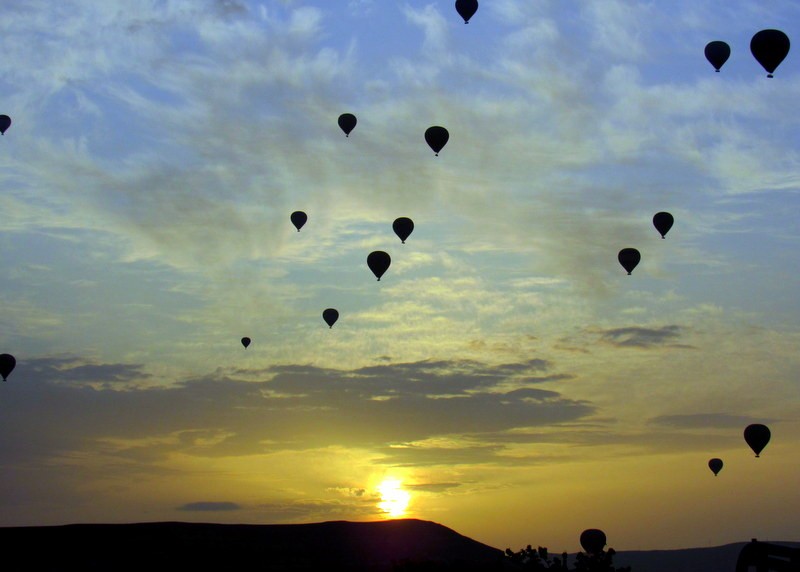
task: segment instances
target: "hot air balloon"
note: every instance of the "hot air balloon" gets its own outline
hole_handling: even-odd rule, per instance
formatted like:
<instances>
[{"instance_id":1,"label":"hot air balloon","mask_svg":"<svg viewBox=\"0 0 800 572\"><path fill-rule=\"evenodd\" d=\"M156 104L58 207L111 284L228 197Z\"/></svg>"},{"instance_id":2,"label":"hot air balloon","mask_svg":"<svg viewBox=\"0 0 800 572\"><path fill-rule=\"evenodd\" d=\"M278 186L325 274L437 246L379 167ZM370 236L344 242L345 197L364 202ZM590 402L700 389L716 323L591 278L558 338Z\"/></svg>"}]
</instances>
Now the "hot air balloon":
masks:
<instances>
[{"instance_id":1,"label":"hot air balloon","mask_svg":"<svg viewBox=\"0 0 800 572\"><path fill-rule=\"evenodd\" d=\"M593 554L597 554L603 551L603 549L606 544L606 535L602 530L596 529L587 529L582 532L580 536L580 543L586 553Z\"/></svg>"},{"instance_id":2,"label":"hot air balloon","mask_svg":"<svg viewBox=\"0 0 800 572\"><path fill-rule=\"evenodd\" d=\"M426 129L424 136L427 143L434 152L437 157L440 150L445 146L449 139L449 133L446 128L439 126L433 126Z\"/></svg>"},{"instance_id":3,"label":"hot air balloon","mask_svg":"<svg viewBox=\"0 0 800 572\"><path fill-rule=\"evenodd\" d=\"M768 427L762 424L751 424L746 427L744 431L744 438L747 443L754 452L756 457L759 457L760 453L768 443L771 437L771 433Z\"/></svg>"},{"instance_id":4,"label":"hot air balloon","mask_svg":"<svg viewBox=\"0 0 800 572\"><path fill-rule=\"evenodd\" d=\"M723 467L723 461L718 458L713 458L708 461L708 465L715 477Z\"/></svg>"},{"instance_id":5,"label":"hot air balloon","mask_svg":"<svg viewBox=\"0 0 800 572\"><path fill-rule=\"evenodd\" d=\"M250 345L251 341L252 340L248 337L243 337L242 339L241 337L241 342L245 349Z\"/></svg>"},{"instance_id":6,"label":"hot air balloon","mask_svg":"<svg viewBox=\"0 0 800 572\"><path fill-rule=\"evenodd\" d=\"M659 212L654 215L653 219L653 223L656 229L661 235L662 239L664 239L667 233L673 225L674 221L673 217L670 213L666 212Z\"/></svg>"},{"instance_id":7,"label":"hot air balloon","mask_svg":"<svg viewBox=\"0 0 800 572\"><path fill-rule=\"evenodd\" d=\"M478 8L478 0L456 0L455 7L459 15L464 19L464 23L468 24L469 20L476 12Z\"/></svg>"},{"instance_id":8,"label":"hot air balloon","mask_svg":"<svg viewBox=\"0 0 800 572\"><path fill-rule=\"evenodd\" d=\"M14 369L16 364L16 360L13 355L7 354L0 354L0 375L2 375L2 380L5 381L10 374Z\"/></svg>"},{"instance_id":9,"label":"hot air balloon","mask_svg":"<svg viewBox=\"0 0 800 572\"><path fill-rule=\"evenodd\" d=\"M393 229L396 235L401 239L402 243L405 243L405 241L412 232L414 228L414 223L410 218L404 217L398 217L393 223Z\"/></svg>"},{"instance_id":10,"label":"hot air balloon","mask_svg":"<svg viewBox=\"0 0 800 572\"><path fill-rule=\"evenodd\" d=\"M706 59L712 64L716 72L719 72L721 68L728 59L730 55L730 47L725 41L712 41L707 44L704 51Z\"/></svg>"},{"instance_id":11,"label":"hot air balloon","mask_svg":"<svg viewBox=\"0 0 800 572\"><path fill-rule=\"evenodd\" d=\"M374 251L367 256L367 263L372 272L374 273L378 281L380 281L381 277L386 271L389 268L391 261L389 254L383 251Z\"/></svg>"},{"instance_id":12,"label":"hot air balloon","mask_svg":"<svg viewBox=\"0 0 800 572\"><path fill-rule=\"evenodd\" d=\"M618 252L618 260L619 262L630 276L635 267L637 266L641 258L639 251L633 248L624 248Z\"/></svg>"},{"instance_id":13,"label":"hot air balloon","mask_svg":"<svg viewBox=\"0 0 800 572\"><path fill-rule=\"evenodd\" d=\"M332 308L328 308L323 311L322 315L324 320L329 326L331 329L338 319L339 315L337 310Z\"/></svg>"},{"instance_id":14,"label":"hot air balloon","mask_svg":"<svg viewBox=\"0 0 800 572\"><path fill-rule=\"evenodd\" d=\"M788 53L790 48L790 41L786 34L780 30L770 29L766 29L756 33L751 40L750 46L752 54L768 73L767 77L772 79L775 70L784 59Z\"/></svg>"},{"instance_id":15,"label":"hot air balloon","mask_svg":"<svg viewBox=\"0 0 800 572\"><path fill-rule=\"evenodd\" d=\"M0 134L3 135L10 126L11 124L11 118L7 115L0 115Z\"/></svg>"},{"instance_id":16,"label":"hot air balloon","mask_svg":"<svg viewBox=\"0 0 800 572\"><path fill-rule=\"evenodd\" d=\"M304 225L307 221L307 216L305 212L301 211L296 211L291 214L291 221L297 229L298 233Z\"/></svg>"},{"instance_id":17,"label":"hot air balloon","mask_svg":"<svg viewBox=\"0 0 800 572\"><path fill-rule=\"evenodd\" d=\"M338 120L338 124L347 137L349 137L349 133L354 129L357 123L357 120L354 114L348 113L344 113L339 116Z\"/></svg>"}]
</instances>

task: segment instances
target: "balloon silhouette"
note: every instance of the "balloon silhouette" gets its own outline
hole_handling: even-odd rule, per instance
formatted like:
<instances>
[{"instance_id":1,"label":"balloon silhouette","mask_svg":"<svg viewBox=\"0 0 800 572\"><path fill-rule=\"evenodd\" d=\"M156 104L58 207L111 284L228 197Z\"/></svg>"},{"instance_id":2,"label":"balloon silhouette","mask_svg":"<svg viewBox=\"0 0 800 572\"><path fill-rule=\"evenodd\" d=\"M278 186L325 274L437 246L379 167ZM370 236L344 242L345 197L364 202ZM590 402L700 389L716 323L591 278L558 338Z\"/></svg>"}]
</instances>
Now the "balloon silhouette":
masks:
<instances>
[{"instance_id":1,"label":"balloon silhouette","mask_svg":"<svg viewBox=\"0 0 800 572\"><path fill-rule=\"evenodd\" d=\"M291 221L297 229L298 233L307 221L307 216L305 212L301 211L296 211L291 214Z\"/></svg>"},{"instance_id":2,"label":"balloon silhouette","mask_svg":"<svg viewBox=\"0 0 800 572\"><path fill-rule=\"evenodd\" d=\"M7 115L0 115L0 135L4 135L5 131L10 127L11 123L11 118Z\"/></svg>"},{"instance_id":3,"label":"balloon silhouette","mask_svg":"<svg viewBox=\"0 0 800 572\"><path fill-rule=\"evenodd\" d=\"M673 225L674 221L673 217L670 213L666 212L659 212L654 215L653 219L653 223L656 229L661 235L662 239L664 239L667 233Z\"/></svg>"},{"instance_id":4,"label":"balloon silhouette","mask_svg":"<svg viewBox=\"0 0 800 572\"><path fill-rule=\"evenodd\" d=\"M762 424L751 424L744 429L744 438L747 443L754 452L756 457L759 457L761 452L768 443L771 437L771 433L768 427Z\"/></svg>"},{"instance_id":5,"label":"balloon silhouette","mask_svg":"<svg viewBox=\"0 0 800 572\"><path fill-rule=\"evenodd\" d=\"M772 79L775 70L784 59L788 53L790 48L790 41L786 34L779 30L771 29L766 29L756 33L751 40L750 46L752 54L756 59L768 73L767 77Z\"/></svg>"},{"instance_id":6,"label":"balloon silhouette","mask_svg":"<svg viewBox=\"0 0 800 572\"><path fill-rule=\"evenodd\" d=\"M468 24L469 20L476 12L478 8L478 0L456 0L455 7L459 15L464 19L464 23Z\"/></svg>"},{"instance_id":7,"label":"balloon silhouette","mask_svg":"<svg viewBox=\"0 0 800 572\"><path fill-rule=\"evenodd\" d=\"M329 326L331 329L338 319L339 315L337 310L332 308L328 308L323 311L322 315L324 320Z\"/></svg>"},{"instance_id":8,"label":"balloon silhouette","mask_svg":"<svg viewBox=\"0 0 800 572\"><path fill-rule=\"evenodd\" d=\"M251 341L252 340L248 337L243 337L242 339L241 337L241 342L245 349L250 345Z\"/></svg>"},{"instance_id":9,"label":"balloon silhouette","mask_svg":"<svg viewBox=\"0 0 800 572\"><path fill-rule=\"evenodd\" d=\"M715 477L723 467L723 461L718 458L713 458L708 461L708 465L711 470L714 474Z\"/></svg>"},{"instance_id":10,"label":"balloon silhouette","mask_svg":"<svg viewBox=\"0 0 800 572\"><path fill-rule=\"evenodd\" d=\"M424 136L427 143L434 152L437 157L440 150L445 146L449 139L449 133L446 128L439 126L432 126L426 130Z\"/></svg>"},{"instance_id":11,"label":"balloon silhouette","mask_svg":"<svg viewBox=\"0 0 800 572\"><path fill-rule=\"evenodd\" d=\"M338 120L338 124L347 137L349 137L349 133L354 129L357 123L357 119L353 114L349 113L344 113L339 116Z\"/></svg>"},{"instance_id":12,"label":"balloon silhouette","mask_svg":"<svg viewBox=\"0 0 800 572\"><path fill-rule=\"evenodd\" d=\"M602 530L596 529L587 529L582 532L580 536L580 543L586 553L593 554L601 553L606 543L606 535Z\"/></svg>"},{"instance_id":13,"label":"balloon silhouette","mask_svg":"<svg viewBox=\"0 0 800 572\"><path fill-rule=\"evenodd\" d=\"M374 251L367 256L367 263L370 269L375 275L380 282L381 277L386 271L389 268L391 261L389 254L383 251Z\"/></svg>"},{"instance_id":14,"label":"balloon silhouette","mask_svg":"<svg viewBox=\"0 0 800 572\"><path fill-rule=\"evenodd\" d=\"M12 355L8 354L0 354L0 375L2 375L2 380L5 381L10 373L14 370L16 363L16 359Z\"/></svg>"},{"instance_id":15,"label":"balloon silhouette","mask_svg":"<svg viewBox=\"0 0 800 572\"><path fill-rule=\"evenodd\" d=\"M712 64L716 72L719 72L721 68L728 59L730 55L730 47L726 42L720 41L712 41L707 44L704 51L706 59Z\"/></svg>"},{"instance_id":16,"label":"balloon silhouette","mask_svg":"<svg viewBox=\"0 0 800 572\"><path fill-rule=\"evenodd\" d=\"M637 266L641 258L639 251L633 248L623 248L618 254L618 260L619 262L630 276L635 267Z\"/></svg>"},{"instance_id":17,"label":"balloon silhouette","mask_svg":"<svg viewBox=\"0 0 800 572\"><path fill-rule=\"evenodd\" d=\"M412 232L414 228L414 222L409 218L405 217L401 217L396 219L393 223L393 229L396 235L401 239L402 243L405 243L405 241Z\"/></svg>"}]
</instances>

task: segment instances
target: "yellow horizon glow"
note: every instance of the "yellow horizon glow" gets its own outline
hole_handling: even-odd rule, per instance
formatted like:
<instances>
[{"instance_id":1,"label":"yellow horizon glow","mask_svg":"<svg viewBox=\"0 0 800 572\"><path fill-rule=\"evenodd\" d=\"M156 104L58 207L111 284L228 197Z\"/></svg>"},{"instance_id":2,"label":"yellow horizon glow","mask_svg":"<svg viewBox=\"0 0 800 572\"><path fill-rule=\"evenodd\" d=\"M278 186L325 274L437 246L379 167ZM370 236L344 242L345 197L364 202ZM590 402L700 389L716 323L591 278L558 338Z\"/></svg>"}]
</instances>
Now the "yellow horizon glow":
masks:
<instances>
[{"instance_id":1,"label":"yellow horizon glow","mask_svg":"<svg viewBox=\"0 0 800 572\"><path fill-rule=\"evenodd\" d=\"M396 518L404 515L410 501L410 493L402 488L402 481L394 478L386 478L378 485L377 489L381 496L381 501L377 506L391 517Z\"/></svg>"}]
</instances>

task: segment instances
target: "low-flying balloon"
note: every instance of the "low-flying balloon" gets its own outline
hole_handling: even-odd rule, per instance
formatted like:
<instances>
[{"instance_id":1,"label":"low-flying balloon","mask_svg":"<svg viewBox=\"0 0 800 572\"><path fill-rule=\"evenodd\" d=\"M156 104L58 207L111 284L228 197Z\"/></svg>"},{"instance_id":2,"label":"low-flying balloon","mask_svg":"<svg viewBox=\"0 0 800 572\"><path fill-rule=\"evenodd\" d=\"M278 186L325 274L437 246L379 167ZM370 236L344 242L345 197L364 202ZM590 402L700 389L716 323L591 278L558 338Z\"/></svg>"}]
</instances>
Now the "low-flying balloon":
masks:
<instances>
[{"instance_id":1,"label":"low-flying balloon","mask_svg":"<svg viewBox=\"0 0 800 572\"><path fill-rule=\"evenodd\" d=\"M709 62L714 67L716 72L719 72L721 68L728 59L730 55L730 47L725 41L713 41L706 44L704 52L706 58Z\"/></svg>"},{"instance_id":2,"label":"low-flying balloon","mask_svg":"<svg viewBox=\"0 0 800 572\"><path fill-rule=\"evenodd\" d=\"M14 370L16 363L16 359L12 355L8 354L0 354L0 375L2 375L2 380L5 381L10 373Z\"/></svg>"},{"instance_id":3,"label":"low-flying balloon","mask_svg":"<svg viewBox=\"0 0 800 572\"><path fill-rule=\"evenodd\" d=\"M291 214L291 221L297 229L298 233L307 221L307 216L305 212L301 211L296 211Z\"/></svg>"},{"instance_id":4,"label":"low-flying balloon","mask_svg":"<svg viewBox=\"0 0 800 572\"><path fill-rule=\"evenodd\" d=\"M381 277L389 268L391 261L389 254L383 251L374 251L367 256L367 263L370 269L375 275L380 282Z\"/></svg>"},{"instance_id":5,"label":"low-flying balloon","mask_svg":"<svg viewBox=\"0 0 800 572\"><path fill-rule=\"evenodd\" d=\"M405 241L412 232L414 228L414 223L410 218L406 217L398 217L393 223L393 229L396 235L401 239L402 243L405 243Z\"/></svg>"},{"instance_id":6,"label":"low-flying balloon","mask_svg":"<svg viewBox=\"0 0 800 572\"><path fill-rule=\"evenodd\" d=\"M11 118L7 115L0 115L0 134L4 135L4 134L11 124Z\"/></svg>"},{"instance_id":7,"label":"low-flying balloon","mask_svg":"<svg viewBox=\"0 0 800 572\"><path fill-rule=\"evenodd\" d=\"M759 457L761 452L769 442L771 435L769 428L765 425L761 424L751 424L746 427L744 431L744 438L747 443L754 452L756 457Z\"/></svg>"},{"instance_id":8,"label":"low-flying balloon","mask_svg":"<svg viewBox=\"0 0 800 572\"><path fill-rule=\"evenodd\" d=\"M708 466L713 473L715 477L723 467L723 461L718 458L713 458L708 461Z\"/></svg>"},{"instance_id":9,"label":"low-flying balloon","mask_svg":"<svg viewBox=\"0 0 800 572\"><path fill-rule=\"evenodd\" d=\"M653 219L653 223L656 229L661 235L662 239L664 239L667 233L674 224L674 218L670 213L666 212L659 212L654 215Z\"/></svg>"},{"instance_id":10,"label":"low-flying balloon","mask_svg":"<svg viewBox=\"0 0 800 572\"><path fill-rule=\"evenodd\" d=\"M339 116L338 120L338 124L347 137L349 137L349 133L356 127L357 122L357 118L353 114L349 113L344 113Z\"/></svg>"},{"instance_id":11,"label":"low-flying balloon","mask_svg":"<svg viewBox=\"0 0 800 572\"><path fill-rule=\"evenodd\" d=\"M469 20L476 12L478 8L478 0L456 0L455 7L459 15L464 19L464 23L468 24Z\"/></svg>"},{"instance_id":12,"label":"low-flying balloon","mask_svg":"<svg viewBox=\"0 0 800 572\"><path fill-rule=\"evenodd\" d=\"M785 58L789 51L790 47L790 41L787 35L783 31L772 29L766 29L758 32L752 37L750 45L751 52L756 59L768 73L767 77L772 78L775 70Z\"/></svg>"},{"instance_id":13,"label":"low-flying balloon","mask_svg":"<svg viewBox=\"0 0 800 572\"><path fill-rule=\"evenodd\" d=\"M432 126L425 131L424 138L437 157L443 147L445 146L449 139L449 133L446 128L439 126Z\"/></svg>"},{"instance_id":14,"label":"low-flying balloon","mask_svg":"<svg viewBox=\"0 0 800 572\"><path fill-rule=\"evenodd\" d=\"M601 552L606 544L606 535L602 530L596 529L587 529L582 532L580 536L580 543L586 553L593 554L597 554Z\"/></svg>"},{"instance_id":15,"label":"low-flying balloon","mask_svg":"<svg viewBox=\"0 0 800 572\"><path fill-rule=\"evenodd\" d=\"M331 329L338 319L340 313L335 309L329 308L324 310L322 314L324 321L328 324Z\"/></svg>"},{"instance_id":16,"label":"low-flying balloon","mask_svg":"<svg viewBox=\"0 0 800 572\"><path fill-rule=\"evenodd\" d=\"M241 342L245 349L250 345L251 341L252 340L248 337L243 337L242 339L241 337Z\"/></svg>"},{"instance_id":17,"label":"low-flying balloon","mask_svg":"<svg viewBox=\"0 0 800 572\"><path fill-rule=\"evenodd\" d=\"M627 272L629 276L640 261L641 256L638 250L633 248L624 248L618 252L618 260L619 262Z\"/></svg>"}]
</instances>

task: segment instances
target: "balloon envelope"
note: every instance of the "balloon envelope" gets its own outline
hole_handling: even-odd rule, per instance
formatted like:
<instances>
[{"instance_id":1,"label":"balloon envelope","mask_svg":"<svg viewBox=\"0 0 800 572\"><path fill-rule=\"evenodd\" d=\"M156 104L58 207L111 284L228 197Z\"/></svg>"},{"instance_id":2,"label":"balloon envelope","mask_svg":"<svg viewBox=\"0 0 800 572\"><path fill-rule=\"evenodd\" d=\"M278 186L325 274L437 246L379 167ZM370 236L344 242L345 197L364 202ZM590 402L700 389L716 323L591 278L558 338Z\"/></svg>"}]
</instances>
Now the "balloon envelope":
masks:
<instances>
[{"instance_id":1,"label":"balloon envelope","mask_svg":"<svg viewBox=\"0 0 800 572\"><path fill-rule=\"evenodd\" d=\"M241 342L245 349L250 345L251 341L252 340L248 337L243 337L242 339L241 337Z\"/></svg>"},{"instance_id":2,"label":"balloon envelope","mask_svg":"<svg viewBox=\"0 0 800 572\"><path fill-rule=\"evenodd\" d=\"M665 238L666 233L670 230L674 223L674 218L670 213L666 212L659 212L654 215L653 219L653 223L655 227L661 235L662 239Z\"/></svg>"},{"instance_id":3,"label":"balloon envelope","mask_svg":"<svg viewBox=\"0 0 800 572\"><path fill-rule=\"evenodd\" d=\"M11 123L11 118L7 115L0 115L0 134L4 134L6 130L10 127Z\"/></svg>"},{"instance_id":4,"label":"balloon envelope","mask_svg":"<svg viewBox=\"0 0 800 572\"><path fill-rule=\"evenodd\" d=\"M322 315L324 320L329 326L331 329L338 319L339 315L337 310L332 308L329 308L324 310Z\"/></svg>"},{"instance_id":5,"label":"balloon envelope","mask_svg":"<svg viewBox=\"0 0 800 572\"><path fill-rule=\"evenodd\" d=\"M790 40L783 31L772 29L766 29L756 33L751 40L750 46L751 52L756 59L768 73L768 77L772 77L773 72L784 59L788 53L790 48Z\"/></svg>"},{"instance_id":6,"label":"balloon envelope","mask_svg":"<svg viewBox=\"0 0 800 572\"><path fill-rule=\"evenodd\" d=\"M446 128L439 126L432 126L427 129L424 136L427 143L437 156L439 152L445 146L449 139L449 133Z\"/></svg>"},{"instance_id":7,"label":"balloon envelope","mask_svg":"<svg viewBox=\"0 0 800 572\"><path fill-rule=\"evenodd\" d=\"M712 41L707 44L704 51L706 59L710 62L717 72L719 72L721 68L728 59L730 55L730 47L726 42L720 41Z\"/></svg>"},{"instance_id":8,"label":"balloon envelope","mask_svg":"<svg viewBox=\"0 0 800 572\"><path fill-rule=\"evenodd\" d=\"M0 374L2 378L4 382L16 366L16 359L12 355L8 354L0 354Z\"/></svg>"},{"instance_id":9,"label":"balloon envelope","mask_svg":"<svg viewBox=\"0 0 800 572\"><path fill-rule=\"evenodd\" d=\"M410 218L404 217L398 217L393 223L393 229L396 235L401 239L402 243L405 243L405 241L412 232L414 228L414 223Z\"/></svg>"},{"instance_id":10,"label":"balloon envelope","mask_svg":"<svg viewBox=\"0 0 800 572\"><path fill-rule=\"evenodd\" d=\"M347 137L349 137L349 133L354 129L357 123L357 118L353 114L349 113L344 113L339 116L338 120L338 124Z\"/></svg>"},{"instance_id":11,"label":"balloon envelope","mask_svg":"<svg viewBox=\"0 0 800 572\"><path fill-rule=\"evenodd\" d=\"M718 458L713 458L708 461L708 465L711 470L714 474L715 477L723 467L723 461Z\"/></svg>"},{"instance_id":12,"label":"balloon envelope","mask_svg":"<svg viewBox=\"0 0 800 572\"><path fill-rule=\"evenodd\" d=\"M456 0L455 7L459 15L464 19L464 23L467 24L469 20L476 12L478 8L478 0Z\"/></svg>"},{"instance_id":13,"label":"balloon envelope","mask_svg":"<svg viewBox=\"0 0 800 572\"><path fill-rule=\"evenodd\" d=\"M386 271L389 268L391 261L389 254L383 251L374 251L368 255L367 260L368 265L379 281L381 277Z\"/></svg>"},{"instance_id":14,"label":"balloon envelope","mask_svg":"<svg viewBox=\"0 0 800 572\"><path fill-rule=\"evenodd\" d=\"M587 529L582 532L580 536L580 543L585 552L592 554L601 553L606 543L606 535L602 530L596 529Z\"/></svg>"},{"instance_id":15,"label":"balloon envelope","mask_svg":"<svg viewBox=\"0 0 800 572\"><path fill-rule=\"evenodd\" d=\"M751 424L744 429L744 438L747 443L754 452L756 457L759 457L760 453L768 443L771 437L771 433L768 427L762 424Z\"/></svg>"},{"instance_id":16,"label":"balloon envelope","mask_svg":"<svg viewBox=\"0 0 800 572\"><path fill-rule=\"evenodd\" d=\"M296 211L291 214L291 221L297 229L298 233L307 221L307 216L305 212L301 211Z\"/></svg>"},{"instance_id":17,"label":"balloon envelope","mask_svg":"<svg viewBox=\"0 0 800 572\"><path fill-rule=\"evenodd\" d=\"M618 261L628 273L629 276L637 265L640 261L641 256L638 250L633 248L624 248L618 254Z\"/></svg>"}]
</instances>

